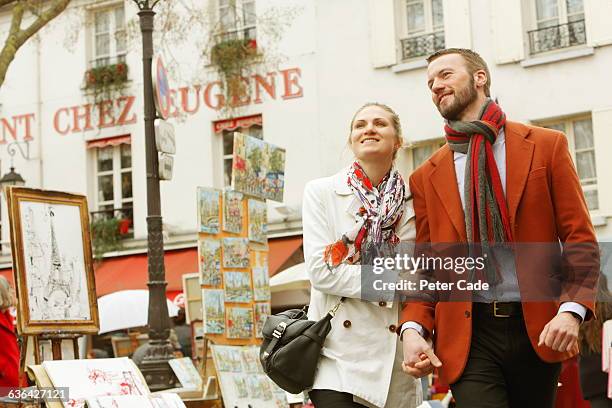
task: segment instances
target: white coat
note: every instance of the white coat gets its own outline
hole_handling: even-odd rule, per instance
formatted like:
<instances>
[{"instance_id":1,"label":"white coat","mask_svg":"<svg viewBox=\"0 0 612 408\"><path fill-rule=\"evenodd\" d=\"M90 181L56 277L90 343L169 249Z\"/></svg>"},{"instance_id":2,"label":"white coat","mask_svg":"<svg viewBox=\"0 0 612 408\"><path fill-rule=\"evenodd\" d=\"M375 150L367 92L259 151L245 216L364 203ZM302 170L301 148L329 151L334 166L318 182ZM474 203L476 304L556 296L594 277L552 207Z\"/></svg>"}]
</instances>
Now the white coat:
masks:
<instances>
[{"instance_id":1,"label":"white coat","mask_svg":"<svg viewBox=\"0 0 612 408\"><path fill-rule=\"evenodd\" d=\"M320 320L343 296L347 298L340 306L332 322L332 328L325 341L314 383L313 389L328 389L352 394L359 403L373 407L412 408L421 404L423 392L419 381L401 371L402 351L398 336L394 330L398 322L398 305L396 301L391 308L360 299L361 289L361 266L342 264L330 272L323 260L324 249L354 227L361 204L347 184L348 167L333 176L311 181L305 186L303 208L303 229L305 262L311 283L311 296L308 316L310 320ZM402 241L414 241L416 232L414 211L410 199L395 232Z\"/></svg>"}]
</instances>

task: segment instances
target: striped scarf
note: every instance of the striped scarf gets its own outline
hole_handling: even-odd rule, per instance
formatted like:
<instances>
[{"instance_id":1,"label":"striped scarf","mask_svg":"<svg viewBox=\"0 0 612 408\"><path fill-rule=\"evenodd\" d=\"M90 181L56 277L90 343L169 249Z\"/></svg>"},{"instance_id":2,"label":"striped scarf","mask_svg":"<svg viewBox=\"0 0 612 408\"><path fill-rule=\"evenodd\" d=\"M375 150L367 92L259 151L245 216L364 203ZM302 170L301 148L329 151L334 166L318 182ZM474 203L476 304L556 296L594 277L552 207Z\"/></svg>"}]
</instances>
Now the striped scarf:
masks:
<instances>
[{"instance_id":1,"label":"striped scarf","mask_svg":"<svg viewBox=\"0 0 612 408\"><path fill-rule=\"evenodd\" d=\"M324 260L330 270L343 263L355 264L360 261L362 248L387 242L396 244L400 241L395 232L395 227L403 214L406 189L405 182L397 170L393 169L383 179L378 186L374 187L358 162L354 162L348 173L347 183L362 205L356 215L360 220L352 230L342 235L341 239L327 246L324 253Z\"/></svg>"},{"instance_id":2,"label":"striped scarf","mask_svg":"<svg viewBox=\"0 0 612 408\"><path fill-rule=\"evenodd\" d=\"M465 172L465 181L464 186L466 231L468 243L480 243L483 254L490 254L490 248L491 244L513 241L506 199L492 148L499 131L505 124L506 120L504 112L494 101L488 98L481 111L480 120L467 122L461 121L449 121L445 126L446 138L451 151L467 154ZM487 267L487 276L490 283L498 282L495 268Z\"/></svg>"}]
</instances>

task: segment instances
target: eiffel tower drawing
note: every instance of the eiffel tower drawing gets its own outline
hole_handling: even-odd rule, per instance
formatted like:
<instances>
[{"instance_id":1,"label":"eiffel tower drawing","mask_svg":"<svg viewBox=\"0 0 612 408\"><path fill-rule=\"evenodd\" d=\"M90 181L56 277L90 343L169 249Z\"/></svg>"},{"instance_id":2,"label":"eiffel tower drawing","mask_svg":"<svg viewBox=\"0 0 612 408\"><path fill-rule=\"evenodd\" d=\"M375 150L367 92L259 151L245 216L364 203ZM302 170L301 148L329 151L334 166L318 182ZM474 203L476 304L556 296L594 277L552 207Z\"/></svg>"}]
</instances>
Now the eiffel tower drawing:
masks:
<instances>
[{"instance_id":1,"label":"eiffel tower drawing","mask_svg":"<svg viewBox=\"0 0 612 408\"><path fill-rule=\"evenodd\" d=\"M54 212L51 206L49 209L49 217L51 236L51 271L47 285L45 298L48 302L53 294L63 294L66 300L71 298L71 283L72 277L67 269L63 264L60 253L55 233L54 220Z\"/></svg>"}]
</instances>

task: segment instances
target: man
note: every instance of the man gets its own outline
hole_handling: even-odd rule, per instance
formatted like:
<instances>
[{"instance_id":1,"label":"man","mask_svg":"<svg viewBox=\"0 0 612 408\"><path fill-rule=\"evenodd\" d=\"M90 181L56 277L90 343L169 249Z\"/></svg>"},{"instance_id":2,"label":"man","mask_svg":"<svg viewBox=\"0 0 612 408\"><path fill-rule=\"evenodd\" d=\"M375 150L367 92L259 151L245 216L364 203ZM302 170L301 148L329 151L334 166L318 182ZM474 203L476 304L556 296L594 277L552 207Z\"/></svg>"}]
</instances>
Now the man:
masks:
<instances>
[{"instance_id":1,"label":"man","mask_svg":"<svg viewBox=\"0 0 612 408\"><path fill-rule=\"evenodd\" d=\"M435 243L467 242L485 250L504 243L515 245L515 254L499 263L492 262L486 267L487 276L495 289L491 292L474 292L470 302L414 302L406 304L400 317L404 354L404 371L418 377L428 374L436 367L443 382L449 383L459 408L553 407L561 361L576 355L579 324L592 314L598 263L594 231L579 181L569 153L565 136L557 131L506 121L502 108L490 99L490 75L486 64L476 52L464 49L445 49L428 57L427 78L433 101L446 122L447 143L410 176L410 188L413 195L417 228L417 243ZM561 295L557 298L535 299L529 295L551 276L560 276ZM563 270L561 262L582 264L582 270ZM567 243L590 243L584 250L571 250ZM431 337L434 341L435 354L428 342ZM537 244L542 242L550 243L537 250ZM564 245L562 253L558 241Z\"/></svg>"}]
</instances>

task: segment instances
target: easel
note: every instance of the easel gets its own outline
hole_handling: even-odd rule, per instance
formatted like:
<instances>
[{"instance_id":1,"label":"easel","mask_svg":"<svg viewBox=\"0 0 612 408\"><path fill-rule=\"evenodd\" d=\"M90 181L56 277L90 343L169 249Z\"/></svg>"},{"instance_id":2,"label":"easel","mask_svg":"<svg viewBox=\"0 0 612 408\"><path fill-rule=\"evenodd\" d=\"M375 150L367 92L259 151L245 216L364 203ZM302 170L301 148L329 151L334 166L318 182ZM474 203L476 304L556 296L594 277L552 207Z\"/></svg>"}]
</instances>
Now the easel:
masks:
<instances>
[{"instance_id":1,"label":"easel","mask_svg":"<svg viewBox=\"0 0 612 408\"><path fill-rule=\"evenodd\" d=\"M62 331L51 331L46 333L26 335L22 336L22 342L20 346L20 377L25 373L27 352L30 339L32 339L34 350L34 363L39 366L45 358L41 352L40 342L51 340L52 360L62 360L62 342L65 340L72 340L74 358L79 360L79 355L78 338L84 334L78 333L70 333Z\"/></svg>"}]
</instances>

